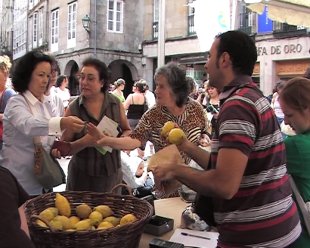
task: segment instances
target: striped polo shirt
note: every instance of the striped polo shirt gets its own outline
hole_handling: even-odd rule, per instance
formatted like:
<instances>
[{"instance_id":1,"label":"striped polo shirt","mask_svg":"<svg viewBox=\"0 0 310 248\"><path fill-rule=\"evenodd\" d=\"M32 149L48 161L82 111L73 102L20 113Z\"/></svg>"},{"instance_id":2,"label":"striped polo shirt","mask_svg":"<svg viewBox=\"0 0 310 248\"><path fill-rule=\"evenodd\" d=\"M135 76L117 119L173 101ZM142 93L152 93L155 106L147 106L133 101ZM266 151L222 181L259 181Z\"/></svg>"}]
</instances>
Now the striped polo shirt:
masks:
<instances>
[{"instance_id":1,"label":"striped polo shirt","mask_svg":"<svg viewBox=\"0 0 310 248\"><path fill-rule=\"evenodd\" d=\"M222 148L228 148L237 149L248 156L248 162L238 191L232 199L228 200L214 198L214 215L219 229L219 247L286 247L299 237L301 228L296 205L293 200L287 174L285 152L285 148L278 123L268 101L248 75L237 78L224 88L220 96L220 110L212 143L212 150L211 157L212 167L216 168L217 153Z\"/></svg>"}]
</instances>

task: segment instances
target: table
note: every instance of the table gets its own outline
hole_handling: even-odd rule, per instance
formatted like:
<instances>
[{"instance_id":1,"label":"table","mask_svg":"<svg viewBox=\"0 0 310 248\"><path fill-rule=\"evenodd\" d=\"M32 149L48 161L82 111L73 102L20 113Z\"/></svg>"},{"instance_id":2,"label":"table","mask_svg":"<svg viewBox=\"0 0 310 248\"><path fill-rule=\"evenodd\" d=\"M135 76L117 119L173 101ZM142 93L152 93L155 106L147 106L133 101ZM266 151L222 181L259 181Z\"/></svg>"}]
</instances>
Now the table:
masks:
<instances>
[{"instance_id":1,"label":"table","mask_svg":"<svg viewBox=\"0 0 310 248\"><path fill-rule=\"evenodd\" d=\"M184 201L179 197L173 197L175 198L171 198L159 199L154 201L155 210L155 214L157 215L174 219L174 229L166 233L161 236L156 236L144 233L143 233L140 241L139 248L148 248L150 240L151 240L155 237L160 238L165 240L169 240L173 233L176 228L180 227L181 221L181 214L190 203L187 203Z\"/></svg>"}]
</instances>

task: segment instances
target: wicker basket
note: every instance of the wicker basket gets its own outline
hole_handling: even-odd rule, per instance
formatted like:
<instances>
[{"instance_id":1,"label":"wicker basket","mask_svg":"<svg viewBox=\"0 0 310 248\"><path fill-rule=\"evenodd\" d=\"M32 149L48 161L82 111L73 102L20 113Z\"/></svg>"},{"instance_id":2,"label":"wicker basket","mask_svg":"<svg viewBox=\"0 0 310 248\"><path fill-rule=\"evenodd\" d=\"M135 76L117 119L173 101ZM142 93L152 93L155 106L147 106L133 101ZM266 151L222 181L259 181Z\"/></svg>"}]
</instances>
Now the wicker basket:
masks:
<instances>
[{"instance_id":1,"label":"wicker basket","mask_svg":"<svg viewBox=\"0 0 310 248\"><path fill-rule=\"evenodd\" d=\"M137 217L137 221L126 225L104 230L78 231L73 232L57 231L52 231L47 228L43 228L36 225L34 215L38 215L44 209L55 206L55 197L56 193L49 193L41 195L26 202L25 211L31 237L37 248L64 248L68 247L77 248L99 247L120 248L133 248L138 247L144 227L149 221L153 213L153 207L147 201L128 195L118 195L111 193L99 193L84 191L67 191L61 192L70 202L72 211L72 215L75 215L75 207L81 203L85 203L92 207L102 204L109 205L114 212L114 216L121 217L128 213L132 213Z\"/></svg>"}]
</instances>

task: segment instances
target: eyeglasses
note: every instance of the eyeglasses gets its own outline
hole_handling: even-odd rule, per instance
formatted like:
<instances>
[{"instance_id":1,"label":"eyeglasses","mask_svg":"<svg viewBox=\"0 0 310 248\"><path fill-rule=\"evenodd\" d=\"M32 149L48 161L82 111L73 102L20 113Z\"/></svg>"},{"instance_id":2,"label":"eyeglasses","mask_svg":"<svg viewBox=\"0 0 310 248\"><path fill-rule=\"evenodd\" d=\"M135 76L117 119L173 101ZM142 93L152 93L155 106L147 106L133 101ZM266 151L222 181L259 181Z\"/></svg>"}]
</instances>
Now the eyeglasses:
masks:
<instances>
[{"instance_id":1,"label":"eyeglasses","mask_svg":"<svg viewBox=\"0 0 310 248\"><path fill-rule=\"evenodd\" d=\"M77 75L77 79L80 81L82 81L86 80L88 82L92 82L97 80L97 78L93 75L89 75L79 74L81 75Z\"/></svg>"}]
</instances>

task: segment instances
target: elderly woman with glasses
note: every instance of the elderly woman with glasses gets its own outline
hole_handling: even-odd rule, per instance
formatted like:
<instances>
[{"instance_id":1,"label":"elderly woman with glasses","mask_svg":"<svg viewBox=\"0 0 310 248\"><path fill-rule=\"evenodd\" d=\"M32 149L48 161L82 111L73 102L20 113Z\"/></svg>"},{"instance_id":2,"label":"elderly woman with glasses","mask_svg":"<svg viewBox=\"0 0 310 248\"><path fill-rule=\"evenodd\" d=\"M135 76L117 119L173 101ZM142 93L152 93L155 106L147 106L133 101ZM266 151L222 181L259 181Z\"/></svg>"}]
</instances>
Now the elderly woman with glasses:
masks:
<instances>
[{"instance_id":1,"label":"elderly woman with glasses","mask_svg":"<svg viewBox=\"0 0 310 248\"><path fill-rule=\"evenodd\" d=\"M71 146L70 154L74 154L69 164L68 171L68 175L67 190L81 191L110 192L114 186L122 182L122 173L120 157L120 152L116 150L105 151L95 148L93 138L86 132L86 128L83 132L77 133L65 132L61 138L65 141L70 142ZM100 60L93 58L89 58L84 60L78 77L80 85L81 94L68 107L66 111L65 116L75 115L85 121L97 126L104 117L107 122L111 123L112 127L116 128L120 133L119 135L125 135L131 131L125 114L125 110L118 98L108 92L109 86L109 72L107 66Z\"/></svg>"}]
</instances>

